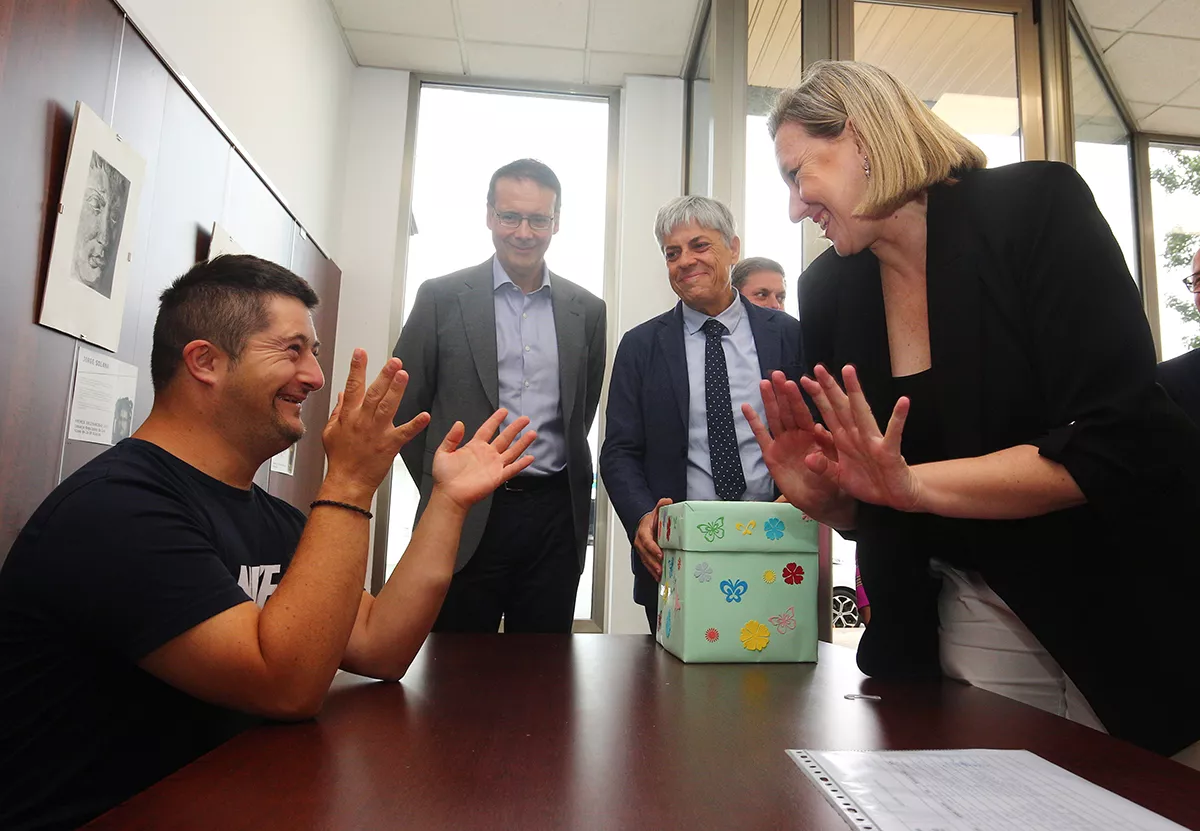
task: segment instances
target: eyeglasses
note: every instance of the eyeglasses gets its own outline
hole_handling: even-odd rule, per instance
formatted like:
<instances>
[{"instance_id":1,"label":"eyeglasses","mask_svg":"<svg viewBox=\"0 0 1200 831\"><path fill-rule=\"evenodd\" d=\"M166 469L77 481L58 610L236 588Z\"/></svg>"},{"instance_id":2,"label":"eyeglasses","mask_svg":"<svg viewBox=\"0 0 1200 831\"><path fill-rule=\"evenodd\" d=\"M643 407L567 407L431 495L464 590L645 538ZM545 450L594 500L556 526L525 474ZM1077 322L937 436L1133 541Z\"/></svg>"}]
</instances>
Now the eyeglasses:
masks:
<instances>
[{"instance_id":1,"label":"eyeglasses","mask_svg":"<svg viewBox=\"0 0 1200 831\"><path fill-rule=\"evenodd\" d=\"M539 214L527 215L515 212L500 212L493 209L493 213L502 226L508 228L519 228L523 221L528 222L530 229L536 231L545 231L550 229L554 221L554 217Z\"/></svg>"},{"instance_id":2,"label":"eyeglasses","mask_svg":"<svg viewBox=\"0 0 1200 831\"><path fill-rule=\"evenodd\" d=\"M1200 293L1200 271L1187 277L1183 278L1182 282L1188 290L1194 293Z\"/></svg>"}]
</instances>

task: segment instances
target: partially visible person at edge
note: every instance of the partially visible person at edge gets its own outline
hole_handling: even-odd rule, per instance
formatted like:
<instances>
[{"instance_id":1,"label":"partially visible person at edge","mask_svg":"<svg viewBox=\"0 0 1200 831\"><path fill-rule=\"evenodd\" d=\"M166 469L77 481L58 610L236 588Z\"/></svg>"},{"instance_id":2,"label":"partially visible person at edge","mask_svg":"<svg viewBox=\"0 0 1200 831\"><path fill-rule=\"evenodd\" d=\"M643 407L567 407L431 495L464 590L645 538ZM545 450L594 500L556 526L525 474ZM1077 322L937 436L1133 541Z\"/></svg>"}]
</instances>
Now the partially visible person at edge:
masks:
<instances>
[{"instance_id":1,"label":"partially visible person at edge","mask_svg":"<svg viewBox=\"0 0 1200 831\"><path fill-rule=\"evenodd\" d=\"M785 276L782 266L774 260L764 257L752 257L740 261L735 265L731 273L732 285L753 304L762 307L783 311L786 294Z\"/></svg>"},{"instance_id":2,"label":"partially visible person at edge","mask_svg":"<svg viewBox=\"0 0 1200 831\"><path fill-rule=\"evenodd\" d=\"M1184 410L1194 423L1200 426L1200 349L1194 349L1182 355L1159 364L1157 374L1158 380L1173 400ZM1200 249L1198 249L1192 259L1190 275L1183 281L1188 290L1193 293L1193 302L1200 311Z\"/></svg>"},{"instance_id":3,"label":"partially visible person at edge","mask_svg":"<svg viewBox=\"0 0 1200 831\"><path fill-rule=\"evenodd\" d=\"M311 312L319 299L306 282L282 267L250 256L228 256L197 265L164 292L153 338L151 373L156 397L149 417L134 434L79 469L51 493L21 531L0 571L0 829L72 829L126 799L262 719L305 719L317 714L337 668L385 680L401 678L425 639L450 581L463 519L470 506L528 465L532 432L516 439L527 420L520 418L490 442L506 413L498 410L465 445L463 424L452 425L433 456L434 494L401 561L377 598L364 592L372 496L402 446L429 423L423 412L397 428L391 422L408 380L399 360L391 359L368 387L365 352L355 350L344 392L322 433L329 468L308 516L252 484L256 469L303 436L302 402L324 384Z\"/></svg>"},{"instance_id":4,"label":"partially visible person at edge","mask_svg":"<svg viewBox=\"0 0 1200 831\"><path fill-rule=\"evenodd\" d=\"M790 190L790 217L816 222L833 245L799 279L805 354L816 375L801 381L824 421L816 426L798 388L777 374L761 387L770 432L746 407L774 481L792 503L856 540L863 580L870 589L873 615L857 654L863 672L884 677L944 675L1008 696L1195 765L1200 764L1200 678L1190 657L1200 639L1200 620L1186 602L1157 607L1153 637L1127 612L1160 591L1155 573L1136 562L1140 551L1156 551L1178 585L1200 585L1200 560L1179 546L1175 528L1200 508L1200 433L1155 382L1155 351L1137 290L1116 241L1083 180L1065 163L1029 162L988 170L983 152L939 119L906 87L881 69L855 62L819 62L808 69L799 87L781 93L768 121L780 171Z\"/></svg>"}]
</instances>

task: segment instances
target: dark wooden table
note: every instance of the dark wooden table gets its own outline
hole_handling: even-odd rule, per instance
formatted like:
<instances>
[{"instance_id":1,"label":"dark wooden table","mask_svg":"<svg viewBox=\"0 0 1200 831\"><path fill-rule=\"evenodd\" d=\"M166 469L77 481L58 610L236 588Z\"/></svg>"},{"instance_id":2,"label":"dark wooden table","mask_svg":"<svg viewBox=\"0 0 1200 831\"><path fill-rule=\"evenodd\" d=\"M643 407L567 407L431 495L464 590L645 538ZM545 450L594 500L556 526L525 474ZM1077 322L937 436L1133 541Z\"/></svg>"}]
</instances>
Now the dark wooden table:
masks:
<instances>
[{"instance_id":1,"label":"dark wooden table","mask_svg":"<svg viewBox=\"0 0 1200 831\"><path fill-rule=\"evenodd\" d=\"M822 644L817 665L684 665L644 636L433 635L400 685L340 675L318 720L304 724L262 727L243 734L90 824L93 829L577 829L847 829L845 824L784 753L788 749L1025 748L1188 827L1200 829L1200 773L1049 714L952 682L917 684L880 683L861 676L848 649ZM881 701L845 699L855 691L879 694Z\"/></svg>"}]
</instances>

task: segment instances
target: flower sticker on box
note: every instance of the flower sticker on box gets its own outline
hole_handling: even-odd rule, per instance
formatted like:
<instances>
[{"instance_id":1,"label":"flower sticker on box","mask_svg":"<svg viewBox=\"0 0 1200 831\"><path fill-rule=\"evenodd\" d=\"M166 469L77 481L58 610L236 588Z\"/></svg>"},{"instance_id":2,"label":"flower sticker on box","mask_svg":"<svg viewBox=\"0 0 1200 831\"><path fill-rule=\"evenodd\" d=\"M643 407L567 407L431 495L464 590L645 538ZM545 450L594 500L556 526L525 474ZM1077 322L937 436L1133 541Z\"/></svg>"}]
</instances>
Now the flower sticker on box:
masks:
<instances>
[{"instance_id":1,"label":"flower sticker on box","mask_svg":"<svg viewBox=\"0 0 1200 831\"><path fill-rule=\"evenodd\" d=\"M761 651L767 647L770 637L769 628L755 620L750 620L743 627L740 634L740 639L744 648L749 651Z\"/></svg>"},{"instance_id":2,"label":"flower sticker on box","mask_svg":"<svg viewBox=\"0 0 1200 831\"><path fill-rule=\"evenodd\" d=\"M776 575L775 571L769 569L763 572L763 582L769 585L776 583Z\"/></svg>"},{"instance_id":3,"label":"flower sticker on box","mask_svg":"<svg viewBox=\"0 0 1200 831\"><path fill-rule=\"evenodd\" d=\"M716 643L719 639L719 631L715 628L709 628L705 633L705 638L708 643Z\"/></svg>"},{"instance_id":4,"label":"flower sticker on box","mask_svg":"<svg viewBox=\"0 0 1200 831\"><path fill-rule=\"evenodd\" d=\"M743 580L734 581L727 578L720 583L720 587L725 596L726 602L741 602L743 596L748 589L748 584Z\"/></svg>"},{"instance_id":5,"label":"flower sticker on box","mask_svg":"<svg viewBox=\"0 0 1200 831\"><path fill-rule=\"evenodd\" d=\"M698 524L697 528L703 535L707 543L711 543L718 539L723 539L725 535L724 522L724 517L722 516L711 522Z\"/></svg>"},{"instance_id":6,"label":"flower sticker on box","mask_svg":"<svg viewBox=\"0 0 1200 831\"><path fill-rule=\"evenodd\" d=\"M704 583L710 582L714 573L708 562L699 562L694 569L694 576L699 582Z\"/></svg>"},{"instance_id":7,"label":"flower sticker on box","mask_svg":"<svg viewBox=\"0 0 1200 831\"><path fill-rule=\"evenodd\" d=\"M783 572L783 576L784 582L790 585L798 585L802 583L804 578L804 571L803 567L793 562L786 565Z\"/></svg>"},{"instance_id":8,"label":"flower sticker on box","mask_svg":"<svg viewBox=\"0 0 1200 831\"><path fill-rule=\"evenodd\" d=\"M785 530L785 525L783 521L775 516L766 520L764 524L764 533L768 540L773 541L777 541L783 538Z\"/></svg>"},{"instance_id":9,"label":"flower sticker on box","mask_svg":"<svg viewBox=\"0 0 1200 831\"><path fill-rule=\"evenodd\" d=\"M756 526L756 522L752 520L745 524L741 523L736 523L736 528L740 531L742 535L751 535L753 530Z\"/></svg>"},{"instance_id":10,"label":"flower sticker on box","mask_svg":"<svg viewBox=\"0 0 1200 831\"><path fill-rule=\"evenodd\" d=\"M770 623L775 626L778 633L783 634L790 630L794 630L796 626L794 607L793 605L780 615L769 617Z\"/></svg>"}]
</instances>

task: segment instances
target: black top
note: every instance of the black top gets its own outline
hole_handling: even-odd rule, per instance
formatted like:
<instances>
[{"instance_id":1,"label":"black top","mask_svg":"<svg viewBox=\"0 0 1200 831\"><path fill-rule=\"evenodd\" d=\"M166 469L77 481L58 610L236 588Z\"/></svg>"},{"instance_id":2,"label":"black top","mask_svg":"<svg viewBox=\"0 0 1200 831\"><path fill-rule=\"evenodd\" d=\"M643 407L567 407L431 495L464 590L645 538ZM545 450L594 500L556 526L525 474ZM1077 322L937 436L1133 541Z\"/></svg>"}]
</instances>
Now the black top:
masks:
<instances>
[{"instance_id":1,"label":"black top","mask_svg":"<svg viewBox=\"0 0 1200 831\"><path fill-rule=\"evenodd\" d=\"M928 571L933 553L955 566L978 570L1073 679L1110 733L1159 752L1172 753L1200 738L1200 679L1191 657L1200 638L1200 619L1181 602L1154 602L1154 636L1140 625L1141 608L1170 585L1200 585L1200 563L1186 519L1200 511L1200 433L1155 382L1154 347L1138 293L1113 235L1081 178L1067 164L1032 162L963 174L957 184L931 187L928 198L926 275L933 390L944 459L972 458L1019 445L1035 445L1042 455L1064 465L1089 501L1086 506L1014 521L957 520L860 505L856 534L862 579L872 601L872 621L859 646L859 666L870 675L891 676L938 674L938 582ZM894 393L878 259L868 250L843 259L831 250L819 257L800 279L799 293L806 357L834 371L853 363L882 430L886 425Z\"/></svg>"},{"instance_id":2,"label":"black top","mask_svg":"<svg viewBox=\"0 0 1200 831\"><path fill-rule=\"evenodd\" d=\"M1163 362L1158 366L1157 378L1168 394L1196 424L1200 426L1200 349L1195 349L1175 358Z\"/></svg>"},{"instance_id":3,"label":"black top","mask_svg":"<svg viewBox=\"0 0 1200 831\"><path fill-rule=\"evenodd\" d=\"M305 522L303 513L256 487L246 492L214 480L154 445L129 438L78 470L50 494L21 531L0 573L0 829L73 828L188 763L254 722L250 717L194 699L143 672L136 663L159 646L218 613L252 598L262 605L273 592L296 547Z\"/></svg>"}]
</instances>

